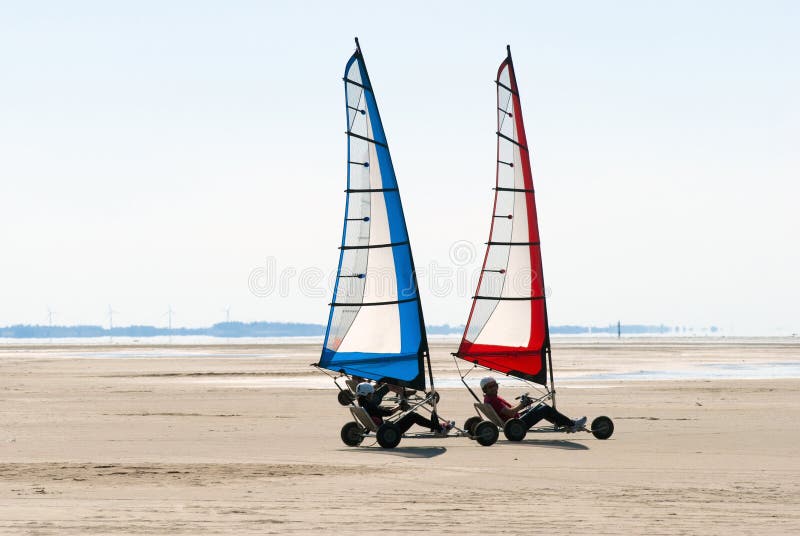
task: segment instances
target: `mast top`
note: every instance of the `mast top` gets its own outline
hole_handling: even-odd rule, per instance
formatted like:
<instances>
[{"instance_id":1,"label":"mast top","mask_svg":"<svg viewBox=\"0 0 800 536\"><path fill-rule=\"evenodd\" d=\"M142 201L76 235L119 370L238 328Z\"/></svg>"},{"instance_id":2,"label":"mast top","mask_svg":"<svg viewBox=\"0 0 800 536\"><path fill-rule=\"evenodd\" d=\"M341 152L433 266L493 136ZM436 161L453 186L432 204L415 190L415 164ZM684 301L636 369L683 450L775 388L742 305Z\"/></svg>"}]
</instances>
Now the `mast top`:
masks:
<instances>
[{"instance_id":1,"label":"mast top","mask_svg":"<svg viewBox=\"0 0 800 536\"><path fill-rule=\"evenodd\" d=\"M355 37L355 41L356 47L358 52L361 53L361 51L358 37Z\"/></svg>"}]
</instances>

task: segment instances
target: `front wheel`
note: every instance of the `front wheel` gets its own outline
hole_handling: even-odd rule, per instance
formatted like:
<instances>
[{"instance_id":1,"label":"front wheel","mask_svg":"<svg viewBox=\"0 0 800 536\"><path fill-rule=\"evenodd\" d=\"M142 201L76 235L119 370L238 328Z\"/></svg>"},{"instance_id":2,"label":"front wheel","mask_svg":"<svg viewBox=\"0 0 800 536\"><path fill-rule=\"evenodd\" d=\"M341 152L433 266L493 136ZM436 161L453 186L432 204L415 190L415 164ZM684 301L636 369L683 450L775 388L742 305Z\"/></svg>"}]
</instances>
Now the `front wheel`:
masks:
<instances>
[{"instance_id":1,"label":"front wheel","mask_svg":"<svg viewBox=\"0 0 800 536\"><path fill-rule=\"evenodd\" d=\"M474 435L479 444L483 446L491 446L496 442L499 436L499 430L491 421L482 421L475 426L475 431Z\"/></svg>"},{"instance_id":2,"label":"front wheel","mask_svg":"<svg viewBox=\"0 0 800 536\"><path fill-rule=\"evenodd\" d=\"M527 427L521 419L513 418L506 422L503 429L505 437L510 441L518 442L523 440L527 433Z\"/></svg>"},{"instance_id":3,"label":"front wheel","mask_svg":"<svg viewBox=\"0 0 800 536\"><path fill-rule=\"evenodd\" d=\"M376 434L379 445L384 448L389 449L396 447L400 442L402 434L396 424L390 422L386 422L379 427Z\"/></svg>"},{"instance_id":4,"label":"front wheel","mask_svg":"<svg viewBox=\"0 0 800 536\"><path fill-rule=\"evenodd\" d=\"M614 433L614 425L612 420L606 416L599 416L592 421L591 427L591 431L595 438L602 440L608 439Z\"/></svg>"},{"instance_id":5,"label":"front wheel","mask_svg":"<svg viewBox=\"0 0 800 536\"><path fill-rule=\"evenodd\" d=\"M340 436L343 442L347 445L353 447L360 445L364 438L362 427L357 422L353 421L345 424L341 429Z\"/></svg>"}]
</instances>

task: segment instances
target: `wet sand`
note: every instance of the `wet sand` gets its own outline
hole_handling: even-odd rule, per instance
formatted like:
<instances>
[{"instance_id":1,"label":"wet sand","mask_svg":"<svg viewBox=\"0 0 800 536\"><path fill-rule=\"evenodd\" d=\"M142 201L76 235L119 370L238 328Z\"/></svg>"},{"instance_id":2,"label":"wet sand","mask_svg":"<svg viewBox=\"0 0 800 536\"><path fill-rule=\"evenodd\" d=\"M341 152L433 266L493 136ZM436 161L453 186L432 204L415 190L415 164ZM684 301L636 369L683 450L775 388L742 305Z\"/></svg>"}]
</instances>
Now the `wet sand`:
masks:
<instances>
[{"instance_id":1,"label":"wet sand","mask_svg":"<svg viewBox=\"0 0 800 536\"><path fill-rule=\"evenodd\" d=\"M337 404L331 381L308 365L318 358L317 345L118 347L4 346L0 351L0 534L363 534L365 530L459 534L497 533L519 534L800 534L800 379L703 379L704 365L769 367L800 360L800 342L789 339L768 341L614 340L557 341L553 348L559 409L570 415L609 415L617 427L612 439L602 442L587 434L536 434L517 444L502 440L487 449L465 438L404 439L395 450L383 450L369 440L356 449L344 446L338 431L350 419L348 410ZM474 412L466 389L441 388L440 414L461 423ZM449 342L433 346L433 366L442 385L458 385ZM615 374L695 370L694 380L612 380ZM503 383L500 394L510 398L523 390Z\"/></svg>"}]
</instances>

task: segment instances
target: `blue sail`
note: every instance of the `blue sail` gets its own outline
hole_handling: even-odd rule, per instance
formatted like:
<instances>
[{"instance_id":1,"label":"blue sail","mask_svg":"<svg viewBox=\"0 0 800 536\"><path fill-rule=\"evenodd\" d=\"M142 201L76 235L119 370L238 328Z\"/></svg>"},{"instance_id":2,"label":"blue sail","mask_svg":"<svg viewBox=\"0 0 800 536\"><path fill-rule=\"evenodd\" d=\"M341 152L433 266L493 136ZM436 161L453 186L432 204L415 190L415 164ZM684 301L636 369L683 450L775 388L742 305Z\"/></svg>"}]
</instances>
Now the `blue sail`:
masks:
<instances>
[{"instance_id":1,"label":"blue sail","mask_svg":"<svg viewBox=\"0 0 800 536\"><path fill-rule=\"evenodd\" d=\"M428 349L420 300L410 245L398 187L382 123L361 50L358 46L356 51L347 63L344 76L346 101L348 146L348 178L342 245L326 334L319 366L329 370L416 389L425 389L424 364Z\"/></svg>"}]
</instances>

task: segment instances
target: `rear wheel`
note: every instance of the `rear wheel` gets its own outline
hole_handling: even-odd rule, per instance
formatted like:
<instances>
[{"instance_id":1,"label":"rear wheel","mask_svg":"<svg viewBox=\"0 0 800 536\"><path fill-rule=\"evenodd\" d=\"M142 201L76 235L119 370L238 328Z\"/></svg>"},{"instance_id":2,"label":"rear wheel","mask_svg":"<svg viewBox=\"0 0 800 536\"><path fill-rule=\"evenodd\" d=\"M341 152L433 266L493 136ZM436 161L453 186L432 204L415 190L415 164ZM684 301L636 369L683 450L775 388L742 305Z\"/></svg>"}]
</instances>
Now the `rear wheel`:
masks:
<instances>
[{"instance_id":1,"label":"rear wheel","mask_svg":"<svg viewBox=\"0 0 800 536\"><path fill-rule=\"evenodd\" d=\"M470 435L474 435L475 433L474 429L477 424L482 420L479 416L474 416L469 418L465 421L464 428Z\"/></svg>"},{"instance_id":2,"label":"rear wheel","mask_svg":"<svg viewBox=\"0 0 800 536\"><path fill-rule=\"evenodd\" d=\"M505 437L510 441L518 442L523 440L527 432L527 427L521 419L513 418L506 422L503 429Z\"/></svg>"},{"instance_id":3,"label":"rear wheel","mask_svg":"<svg viewBox=\"0 0 800 536\"><path fill-rule=\"evenodd\" d=\"M341 405L346 406L350 405L354 400L354 395L350 391L346 390L340 390L337 396L338 401Z\"/></svg>"},{"instance_id":4,"label":"rear wheel","mask_svg":"<svg viewBox=\"0 0 800 536\"><path fill-rule=\"evenodd\" d=\"M606 416L599 416L592 421L591 428L591 432L597 439L604 440L610 438L614 431L614 425L612 420Z\"/></svg>"},{"instance_id":5,"label":"rear wheel","mask_svg":"<svg viewBox=\"0 0 800 536\"><path fill-rule=\"evenodd\" d=\"M342 428L340 434L342 441L347 445L352 447L360 445L363 440L363 429L357 422L353 421L345 424Z\"/></svg>"},{"instance_id":6,"label":"rear wheel","mask_svg":"<svg viewBox=\"0 0 800 536\"><path fill-rule=\"evenodd\" d=\"M379 445L384 448L390 449L396 447L400 442L402 434L396 424L390 422L386 422L379 427L376 434Z\"/></svg>"},{"instance_id":7,"label":"rear wheel","mask_svg":"<svg viewBox=\"0 0 800 536\"><path fill-rule=\"evenodd\" d=\"M430 399L432 396L432 400L429 400L429 404L433 404L434 399L436 404L438 404L440 400L440 396L437 390L432 392L426 393L426 397Z\"/></svg>"},{"instance_id":8,"label":"rear wheel","mask_svg":"<svg viewBox=\"0 0 800 536\"><path fill-rule=\"evenodd\" d=\"M491 446L496 442L499 436L499 430L494 424L488 421L482 421L475 426L475 438L481 446Z\"/></svg>"}]
</instances>

